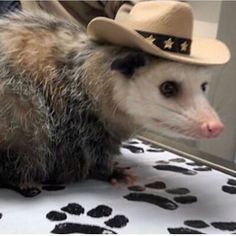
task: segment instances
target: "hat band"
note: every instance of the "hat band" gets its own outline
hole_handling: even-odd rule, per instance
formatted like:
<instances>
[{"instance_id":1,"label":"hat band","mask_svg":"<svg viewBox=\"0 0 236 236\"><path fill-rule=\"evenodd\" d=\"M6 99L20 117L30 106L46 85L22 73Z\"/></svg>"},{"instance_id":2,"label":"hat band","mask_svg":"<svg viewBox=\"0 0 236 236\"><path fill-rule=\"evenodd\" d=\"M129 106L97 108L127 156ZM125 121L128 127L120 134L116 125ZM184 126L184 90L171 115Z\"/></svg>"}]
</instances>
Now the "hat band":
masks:
<instances>
[{"instance_id":1,"label":"hat band","mask_svg":"<svg viewBox=\"0 0 236 236\"><path fill-rule=\"evenodd\" d=\"M189 55L190 55L191 49L191 45L192 41L191 39L175 37L175 36L160 34L136 30L136 32L137 32L141 35L147 40L156 46L162 49L163 50L171 52L184 54Z\"/></svg>"}]
</instances>

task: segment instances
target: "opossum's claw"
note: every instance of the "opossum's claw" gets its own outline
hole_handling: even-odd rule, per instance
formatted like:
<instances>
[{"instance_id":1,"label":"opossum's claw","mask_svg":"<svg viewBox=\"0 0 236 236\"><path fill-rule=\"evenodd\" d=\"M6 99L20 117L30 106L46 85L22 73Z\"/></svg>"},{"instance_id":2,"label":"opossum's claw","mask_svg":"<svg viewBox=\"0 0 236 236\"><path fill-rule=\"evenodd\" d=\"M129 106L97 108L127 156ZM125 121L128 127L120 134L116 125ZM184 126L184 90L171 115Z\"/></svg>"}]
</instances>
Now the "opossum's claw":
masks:
<instances>
[{"instance_id":1,"label":"opossum's claw","mask_svg":"<svg viewBox=\"0 0 236 236\"><path fill-rule=\"evenodd\" d=\"M130 170L125 167L124 168L120 167L115 167L114 171L113 169L113 174L111 176L110 181L112 185L116 187L117 185L122 183L127 185L130 186L134 184L134 183L137 179L137 177L133 175L133 174Z\"/></svg>"},{"instance_id":2,"label":"opossum's claw","mask_svg":"<svg viewBox=\"0 0 236 236\"><path fill-rule=\"evenodd\" d=\"M40 189L35 186L27 187L25 186L27 185L22 185L18 186L10 184L4 183L0 183L0 188L10 189L18 193L19 193L25 197L34 197L41 193Z\"/></svg>"},{"instance_id":3,"label":"opossum's claw","mask_svg":"<svg viewBox=\"0 0 236 236\"><path fill-rule=\"evenodd\" d=\"M30 197L34 197L41 193L40 189L36 187L32 187L34 188L19 188L17 191L25 197L29 197L30 199Z\"/></svg>"}]
</instances>

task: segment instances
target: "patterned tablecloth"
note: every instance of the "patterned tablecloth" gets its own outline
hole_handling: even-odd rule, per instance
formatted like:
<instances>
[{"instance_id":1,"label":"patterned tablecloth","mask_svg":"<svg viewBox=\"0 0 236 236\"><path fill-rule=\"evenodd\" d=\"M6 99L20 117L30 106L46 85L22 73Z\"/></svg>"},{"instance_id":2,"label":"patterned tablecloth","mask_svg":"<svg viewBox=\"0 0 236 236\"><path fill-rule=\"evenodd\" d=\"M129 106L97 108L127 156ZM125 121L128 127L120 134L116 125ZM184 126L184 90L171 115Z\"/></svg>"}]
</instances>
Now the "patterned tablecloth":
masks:
<instances>
[{"instance_id":1,"label":"patterned tablecloth","mask_svg":"<svg viewBox=\"0 0 236 236\"><path fill-rule=\"evenodd\" d=\"M44 185L40 194L33 198L26 198L13 191L5 189L0 189L0 233L71 233L75 232L86 233L210 233L236 233L236 179L223 173L151 145L135 139L123 145L120 164L129 169L139 178L133 187L122 186L115 188L109 184L101 181L89 180L65 186L54 186Z\"/></svg>"}]
</instances>

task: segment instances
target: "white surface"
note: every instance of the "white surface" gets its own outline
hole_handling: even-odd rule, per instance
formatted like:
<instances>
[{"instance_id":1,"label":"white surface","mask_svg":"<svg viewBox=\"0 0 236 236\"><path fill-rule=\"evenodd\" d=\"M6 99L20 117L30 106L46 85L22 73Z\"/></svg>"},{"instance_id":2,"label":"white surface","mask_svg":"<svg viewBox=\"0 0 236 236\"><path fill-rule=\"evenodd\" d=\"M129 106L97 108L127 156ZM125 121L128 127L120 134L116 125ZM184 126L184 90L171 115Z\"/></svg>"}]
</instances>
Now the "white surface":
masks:
<instances>
[{"instance_id":1,"label":"white surface","mask_svg":"<svg viewBox=\"0 0 236 236\"><path fill-rule=\"evenodd\" d=\"M191 204L181 204L177 203L178 207L176 210L167 210L157 206L147 203L129 201L122 197L132 192L125 186L115 189L110 184L98 181L90 180L75 184L68 185L64 190L56 191L44 191L35 198L28 199L10 190L6 190L0 189L0 212L4 215L0 221L0 233L48 233L53 229L56 224L70 222L97 225L108 228L103 222L118 214L124 215L129 219L129 223L124 227L120 229L111 229L118 233L168 233L168 228L181 227L185 227L184 220L202 220L209 224L214 221L219 221L236 222L236 194L230 194L222 191L221 187L226 184L227 180L232 177L214 170L211 171L199 172L195 175L186 175L165 171L157 170L153 168L156 161L173 159L179 157L174 154L167 152L139 153L135 154L126 149L122 149L123 157L121 157L122 163L126 166L130 166L132 170L138 178L138 185L144 185L156 181L163 181L166 185L166 189L182 187L190 189L190 195L196 196L198 201ZM74 202L81 204L85 209L85 213L100 204L104 204L110 206L113 210L112 215L108 217L98 218L91 218L85 214L78 216L67 214L67 220L60 222L54 222L47 219L46 214L52 210L60 211L61 207ZM167 193L164 189L158 190L146 188L145 193L150 193L161 196L173 201L175 195ZM222 231L211 226L204 229L191 229L207 233L231 233L231 231ZM196 168L185 164L192 161L185 159L186 163L178 163L171 161L169 165L181 166L190 169ZM146 144L134 144L137 146L143 147L145 150L149 148Z\"/></svg>"}]
</instances>

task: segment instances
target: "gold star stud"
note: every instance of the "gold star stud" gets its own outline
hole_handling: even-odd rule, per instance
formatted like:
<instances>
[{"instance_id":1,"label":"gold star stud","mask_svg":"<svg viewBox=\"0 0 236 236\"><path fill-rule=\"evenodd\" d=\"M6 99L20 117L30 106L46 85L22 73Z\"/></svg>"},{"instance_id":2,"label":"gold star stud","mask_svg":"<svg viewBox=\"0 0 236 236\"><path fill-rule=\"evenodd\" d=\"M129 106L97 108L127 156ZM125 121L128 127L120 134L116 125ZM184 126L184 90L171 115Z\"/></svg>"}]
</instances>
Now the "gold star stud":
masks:
<instances>
[{"instance_id":1,"label":"gold star stud","mask_svg":"<svg viewBox=\"0 0 236 236\"><path fill-rule=\"evenodd\" d=\"M148 36L150 37L145 38L146 40L152 44L155 39L153 36L153 35Z\"/></svg>"},{"instance_id":2,"label":"gold star stud","mask_svg":"<svg viewBox=\"0 0 236 236\"><path fill-rule=\"evenodd\" d=\"M172 40L172 38L168 38L170 39L164 41L164 50L165 48L172 49L172 47L174 43Z\"/></svg>"},{"instance_id":3,"label":"gold star stud","mask_svg":"<svg viewBox=\"0 0 236 236\"><path fill-rule=\"evenodd\" d=\"M185 51L183 52L187 51L188 46L189 46L186 40L185 42L181 44L181 51Z\"/></svg>"}]
</instances>

